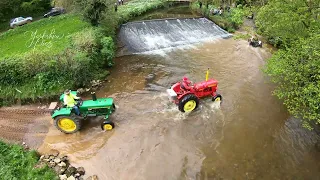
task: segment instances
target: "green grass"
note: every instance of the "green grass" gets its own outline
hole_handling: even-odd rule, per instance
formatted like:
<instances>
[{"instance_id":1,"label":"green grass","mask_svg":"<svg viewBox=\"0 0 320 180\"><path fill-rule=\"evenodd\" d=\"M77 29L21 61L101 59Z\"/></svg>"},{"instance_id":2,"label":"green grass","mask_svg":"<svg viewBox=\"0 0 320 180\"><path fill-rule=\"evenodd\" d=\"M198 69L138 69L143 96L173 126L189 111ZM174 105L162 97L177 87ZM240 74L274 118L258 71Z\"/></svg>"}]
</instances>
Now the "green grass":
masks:
<instances>
[{"instance_id":1,"label":"green grass","mask_svg":"<svg viewBox=\"0 0 320 180\"><path fill-rule=\"evenodd\" d=\"M37 153L34 151L24 151L22 147L18 145L11 144L7 144L1 141L0 142L0 179L11 180L22 180L26 179L31 180L51 180L58 179L56 174L54 173L52 169L48 168L47 166L43 168L34 168L35 164L37 163L38 157Z\"/></svg>"},{"instance_id":2,"label":"green grass","mask_svg":"<svg viewBox=\"0 0 320 180\"><path fill-rule=\"evenodd\" d=\"M252 35L245 33L247 34L235 34L233 37L233 39L237 40L240 39L248 40L251 36Z\"/></svg>"},{"instance_id":3,"label":"green grass","mask_svg":"<svg viewBox=\"0 0 320 180\"><path fill-rule=\"evenodd\" d=\"M59 16L49 19L43 19L15 29L6 32L0 35L0 77L0 96L0 106L14 104L19 98L22 102L45 101L61 93L65 88L74 89L90 85L91 80L105 77L107 71L103 68L108 64L112 64L112 60L114 56L114 44L112 39L108 40L103 38L107 29L116 29L119 24L126 22L134 17L138 16L151 10L169 6L173 3L162 0L156 0L152 1L144 0L133 0L120 7L118 12L111 16L115 21L114 23L107 22L104 27L92 28L90 24L82 21L80 16L74 15L67 15ZM33 45L31 35L36 32L40 35L46 34L47 39L38 41L37 46L27 47ZM55 38L49 35L53 29ZM94 34L90 34L90 26ZM106 28L102 32L102 28Z\"/></svg>"},{"instance_id":4,"label":"green grass","mask_svg":"<svg viewBox=\"0 0 320 180\"><path fill-rule=\"evenodd\" d=\"M171 3L164 0L155 0L151 1L147 0L131 0L123 6L119 6L119 8L117 14L118 14L120 19L119 23L121 24L126 22L133 18L134 17L139 16L151 10L161 8Z\"/></svg>"},{"instance_id":5,"label":"green grass","mask_svg":"<svg viewBox=\"0 0 320 180\"><path fill-rule=\"evenodd\" d=\"M38 21L19 27L10 30L0 35L0 51L1 59L6 56L12 56L10 55L20 54L37 49L46 50L50 50L53 54L65 49L68 44L69 36L89 26L89 24L82 21L79 16L75 15L59 15L61 16L54 17L47 19L42 19Z\"/></svg>"},{"instance_id":6,"label":"green grass","mask_svg":"<svg viewBox=\"0 0 320 180\"><path fill-rule=\"evenodd\" d=\"M7 22L3 22L1 23L0 24L0 34L5 31L9 29L9 23Z\"/></svg>"}]
</instances>

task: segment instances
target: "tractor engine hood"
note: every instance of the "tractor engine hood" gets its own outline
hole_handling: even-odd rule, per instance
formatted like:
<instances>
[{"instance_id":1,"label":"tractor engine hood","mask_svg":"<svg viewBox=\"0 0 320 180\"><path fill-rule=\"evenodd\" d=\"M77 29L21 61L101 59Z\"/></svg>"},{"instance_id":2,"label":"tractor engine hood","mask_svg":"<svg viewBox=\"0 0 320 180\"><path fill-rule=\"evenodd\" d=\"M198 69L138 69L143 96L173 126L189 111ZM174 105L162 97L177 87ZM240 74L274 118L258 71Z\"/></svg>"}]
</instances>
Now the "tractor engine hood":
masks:
<instances>
[{"instance_id":1,"label":"tractor engine hood","mask_svg":"<svg viewBox=\"0 0 320 180\"><path fill-rule=\"evenodd\" d=\"M194 85L194 88L198 90L200 90L210 87L217 87L218 83L218 81L213 79L210 79L210 80L198 83Z\"/></svg>"},{"instance_id":2,"label":"tractor engine hood","mask_svg":"<svg viewBox=\"0 0 320 180\"><path fill-rule=\"evenodd\" d=\"M113 99L111 98L100 98L95 101L91 100L87 100L83 101L83 103L81 107L88 108L102 108L111 107L113 104Z\"/></svg>"}]
</instances>

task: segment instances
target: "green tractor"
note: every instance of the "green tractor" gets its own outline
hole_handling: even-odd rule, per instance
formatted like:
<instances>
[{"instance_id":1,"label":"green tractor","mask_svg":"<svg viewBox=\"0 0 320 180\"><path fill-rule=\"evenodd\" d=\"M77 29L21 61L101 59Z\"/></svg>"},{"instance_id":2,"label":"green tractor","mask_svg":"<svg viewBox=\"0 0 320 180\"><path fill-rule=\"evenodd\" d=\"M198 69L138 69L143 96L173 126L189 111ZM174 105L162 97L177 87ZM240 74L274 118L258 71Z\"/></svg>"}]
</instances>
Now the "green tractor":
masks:
<instances>
[{"instance_id":1,"label":"green tractor","mask_svg":"<svg viewBox=\"0 0 320 180\"><path fill-rule=\"evenodd\" d=\"M97 116L105 116L104 120L101 124L101 128L106 131L114 129L114 123L108 119L110 115L114 112L116 108L114 102L112 98L101 98L97 99L95 94L93 91L92 96L92 100L86 100L82 101L80 98L78 105L80 112L80 116L77 116L72 108L69 108L63 105L64 94L60 95L60 99L62 106L57 102L51 102L49 109L53 111L51 111L51 116L54 121L54 126L62 132L68 134L75 133L81 129L82 121L88 117ZM72 94L76 96L78 91L71 91Z\"/></svg>"}]
</instances>

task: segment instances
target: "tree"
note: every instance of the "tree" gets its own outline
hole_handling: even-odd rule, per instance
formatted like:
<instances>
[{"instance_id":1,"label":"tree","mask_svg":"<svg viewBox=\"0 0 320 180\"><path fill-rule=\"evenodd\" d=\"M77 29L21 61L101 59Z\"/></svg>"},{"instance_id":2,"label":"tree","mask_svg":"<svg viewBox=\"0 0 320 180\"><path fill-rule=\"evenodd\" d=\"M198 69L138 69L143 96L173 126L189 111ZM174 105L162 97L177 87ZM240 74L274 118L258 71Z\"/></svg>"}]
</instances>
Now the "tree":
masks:
<instances>
[{"instance_id":1,"label":"tree","mask_svg":"<svg viewBox=\"0 0 320 180\"><path fill-rule=\"evenodd\" d=\"M0 0L0 22L4 22L8 20L17 16L22 16L26 15L31 16L36 13L42 12L50 8L51 7L50 2L50 0L25 0L27 1L19 0Z\"/></svg>"},{"instance_id":2,"label":"tree","mask_svg":"<svg viewBox=\"0 0 320 180\"><path fill-rule=\"evenodd\" d=\"M284 50L280 50L275 54L272 57L267 63L265 71L278 86L274 92L279 98L284 100L284 103L292 115L303 119L303 126L309 129L312 129L310 125L309 121L315 121L318 125L320 122L320 48L320 33L319 30L311 33L308 38L301 38L297 41L293 43L291 47Z\"/></svg>"},{"instance_id":3,"label":"tree","mask_svg":"<svg viewBox=\"0 0 320 180\"><path fill-rule=\"evenodd\" d=\"M256 24L262 34L267 37L272 44L277 45L286 46L290 46L291 43L300 38L306 38L308 35L308 29L315 25L319 21L317 17L319 13L319 0L296 0L292 1L286 0L271 0L267 5L261 8L257 16L256 20Z\"/></svg>"},{"instance_id":4,"label":"tree","mask_svg":"<svg viewBox=\"0 0 320 180\"><path fill-rule=\"evenodd\" d=\"M104 15L105 10L106 12L107 6L106 1L102 0L76 0L76 4L79 12L83 12L84 19L91 23L91 25L96 26L98 26Z\"/></svg>"}]
</instances>

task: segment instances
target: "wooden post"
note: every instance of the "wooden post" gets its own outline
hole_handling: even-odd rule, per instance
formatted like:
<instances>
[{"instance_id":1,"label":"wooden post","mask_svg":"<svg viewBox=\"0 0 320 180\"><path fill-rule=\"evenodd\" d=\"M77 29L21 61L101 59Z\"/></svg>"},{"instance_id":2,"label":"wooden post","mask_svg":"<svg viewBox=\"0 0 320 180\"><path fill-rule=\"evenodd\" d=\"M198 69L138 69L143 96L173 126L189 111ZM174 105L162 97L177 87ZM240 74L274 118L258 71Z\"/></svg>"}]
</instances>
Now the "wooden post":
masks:
<instances>
[{"instance_id":1,"label":"wooden post","mask_svg":"<svg viewBox=\"0 0 320 180\"><path fill-rule=\"evenodd\" d=\"M21 90L15 89L19 94L17 103L20 107L21 105L21 93L23 92L19 91Z\"/></svg>"}]
</instances>

